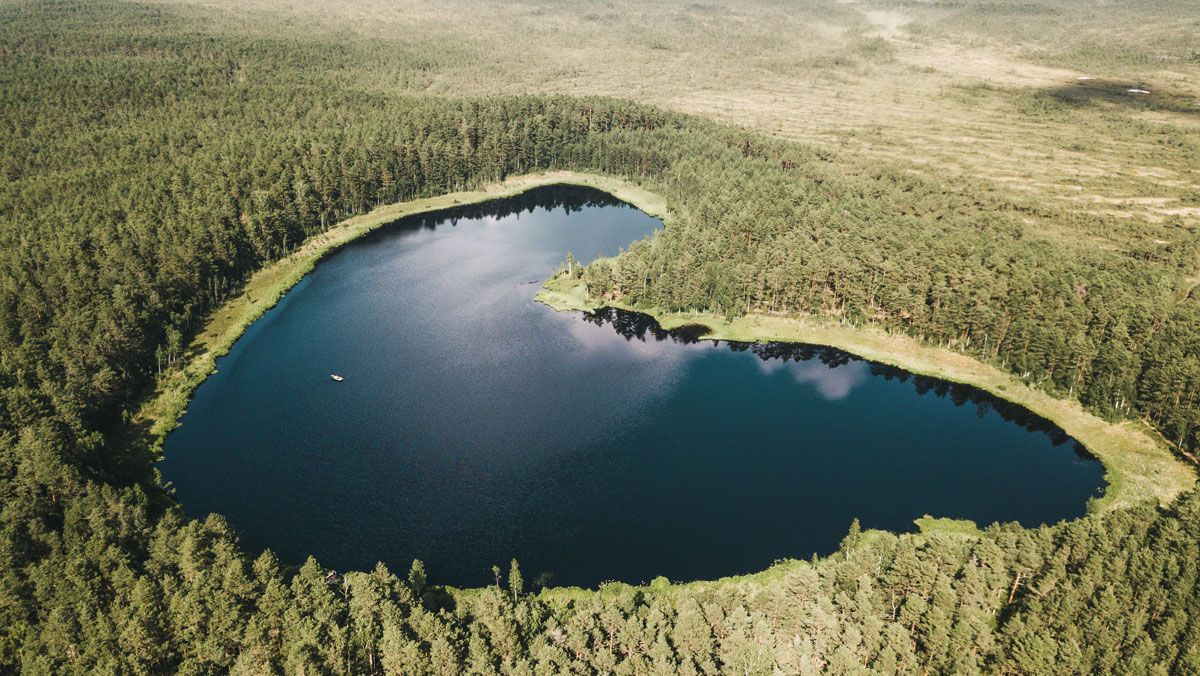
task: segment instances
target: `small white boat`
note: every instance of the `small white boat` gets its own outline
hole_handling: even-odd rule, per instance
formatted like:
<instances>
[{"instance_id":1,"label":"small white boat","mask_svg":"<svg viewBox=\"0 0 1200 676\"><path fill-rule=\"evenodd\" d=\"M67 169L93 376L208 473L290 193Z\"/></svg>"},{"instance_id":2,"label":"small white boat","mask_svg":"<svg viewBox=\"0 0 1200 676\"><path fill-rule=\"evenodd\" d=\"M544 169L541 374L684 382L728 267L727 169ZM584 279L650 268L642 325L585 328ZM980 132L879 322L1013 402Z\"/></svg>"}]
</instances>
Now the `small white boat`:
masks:
<instances>
[{"instance_id":1,"label":"small white boat","mask_svg":"<svg viewBox=\"0 0 1200 676\"><path fill-rule=\"evenodd\" d=\"M341 382L344 381L344 377L340 375L334 374L330 374L331 379L337 382Z\"/></svg>"}]
</instances>

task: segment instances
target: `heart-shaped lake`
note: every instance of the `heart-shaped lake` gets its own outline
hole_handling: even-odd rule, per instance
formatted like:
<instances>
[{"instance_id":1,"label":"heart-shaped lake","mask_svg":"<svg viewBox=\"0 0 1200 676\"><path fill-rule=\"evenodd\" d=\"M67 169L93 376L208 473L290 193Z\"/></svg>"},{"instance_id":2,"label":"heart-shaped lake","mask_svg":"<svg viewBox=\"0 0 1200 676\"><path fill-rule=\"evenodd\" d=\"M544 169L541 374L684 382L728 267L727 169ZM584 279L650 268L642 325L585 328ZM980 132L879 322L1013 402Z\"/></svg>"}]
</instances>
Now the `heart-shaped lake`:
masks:
<instances>
[{"instance_id":1,"label":"heart-shaped lake","mask_svg":"<svg viewBox=\"0 0 1200 676\"><path fill-rule=\"evenodd\" d=\"M594 189L554 186L483 205L402 220L335 251L246 332L194 396L180 428L168 437L161 469L189 514L226 514L252 552L268 546L289 563L314 553L327 567L366 569L381 561L400 571L422 558L433 582L471 587L492 581L491 565L519 559L528 579L590 586L605 580L698 579L760 570L778 559L831 552L857 516L865 527L907 531L921 514L1031 525L1079 516L1103 487L1102 468L1055 426L982 393L811 346L721 344L694 340L694 332L668 336L645 316L607 311L591 317L554 311L533 301L542 281L571 252L581 261L609 255L662 227L661 222Z\"/></svg>"}]
</instances>

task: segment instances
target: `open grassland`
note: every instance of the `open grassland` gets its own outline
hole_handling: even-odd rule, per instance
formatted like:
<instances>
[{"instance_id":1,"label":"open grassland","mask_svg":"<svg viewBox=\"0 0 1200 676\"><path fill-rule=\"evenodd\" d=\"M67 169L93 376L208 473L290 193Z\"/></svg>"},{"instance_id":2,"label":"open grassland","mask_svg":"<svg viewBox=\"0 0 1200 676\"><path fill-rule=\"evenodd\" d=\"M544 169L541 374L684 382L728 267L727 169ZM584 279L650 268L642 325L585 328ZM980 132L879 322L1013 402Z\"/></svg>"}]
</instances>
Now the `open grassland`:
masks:
<instances>
[{"instance_id":1,"label":"open grassland","mask_svg":"<svg viewBox=\"0 0 1200 676\"><path fill-rule=\"evenodd\" d=\"M1198 14L1196 0L550 0L521 2L381 0L8 0L0 3L0 572L0 673L1200 673L1200 491L1158 507L1193 479L1138 425L1110 425L936 345L958 348L1111 417L1145 417L1182 449L1200 451L1200 297L1196 295ZM659 315L665 323L703 321L724 338L816 341L929 374L977 384L1057 421L1104 458L1113 487L1083 518L1035 528L918 519L919 534L851 531L836 554L711 582L529 591L515 562L488 587L460 593L429 585L425 570L346 572L246 551L222 516L190 520L161 484L144 436L125 444L124 434L165 433L197 385L244 328L333 247L401 215L495 197L544 181L590 180L562 173L462 194L508 176L565 168L631 177L667 197L672 207L627 184L595 183L669 220L664 232L582 272L589 289L649 310L703 308L714 315ZM662 109L691 111L804 144L789 144ZM516 92L603 93L627 99L490 95ZM594 303L568 283L550 289L580 308ZM162 389L144 393L164 365Z\"/></svg>"},{"instance_id":2,"label":"open grassland","mask_svg":"<svg viewBox=\"0 0 1200 676\"><path fill-rule=\"evenodd\" d=\"M537 92L605 95L638 100L746 126L781 137L899 165L946 182L961 177L984 178L1012 188L1013 194L1113 217L1086 237L1106 247L1135 247L1149 240L1169 241L1180 220L1200 217L1200 12L1193 3L1171 0L1131 3L1042 0L1014 5L986 0L952 3L889 0L804 1L793 3L692 2L654 3L620 0L600 3L506 2L502 11L482 0L454 0L434 6L415 2L359 2L331 5L300 0L288 6L290 20L320 32L366 34L382 53L414 53L430 43L441 47L420 70L358 83L363 88L388 87L436 94ZM260 0L238 6L247 17L272 16L278 5ZM1078 237L1077 229L1039 223L1048 237Z\"/></svg>"}]
</instances>

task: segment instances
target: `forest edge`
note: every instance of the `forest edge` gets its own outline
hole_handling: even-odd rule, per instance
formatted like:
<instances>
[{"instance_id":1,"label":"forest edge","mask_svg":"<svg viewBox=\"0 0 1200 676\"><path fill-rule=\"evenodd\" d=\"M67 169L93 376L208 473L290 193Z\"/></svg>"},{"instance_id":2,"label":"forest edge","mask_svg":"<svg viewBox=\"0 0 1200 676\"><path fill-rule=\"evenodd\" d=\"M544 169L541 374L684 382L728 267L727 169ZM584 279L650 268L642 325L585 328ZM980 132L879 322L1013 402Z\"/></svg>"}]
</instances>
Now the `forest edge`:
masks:
<instances>
[{"instance_id":1,"label":"forest edge","mask_svg":"<svg viewBox=\"0 0 1200 676\"><path fill-rule=\"evenodd\" d=\"M791 317L751 314L731 320L713 313L658 311L652 308L629 307L618 300L590 297L583 283L560 274L547 280L535 299L558 311L589 311L608 306L651 315L666 329L697 323L710 328L705 338L746 342L796 342L834 347L868 360L898 367L913 373L977 387L1055 423L1087 448L1105 466L1106 495L1090 503L1090 511L1111 510L1153 500L1164 507L1196 483L1196 471L1175 454L1170 444L1146 423L1131 420L1108 422L1085 410L1078 401L1058 398L1021 382L1016 376L952 350L923 345L912 338L874 328L845 325L815 317ZM163 440L178 425L193 391L216 369L216 360L227 353L243 332L332 251L380 227L408 216L515 196L535 188L558 184L586 186L603 191L670 225L670 214L664 198L627 180L584 172L554 171L516 176L481 188L389 204L348 219L308 239L287 256L253 273L238 293L210 314L203 329L193 338L178 366L164 370L132 416L132 423L149 431L156 453L161 453ZM964 533L960 522L927 518L916 520L923 530L940 530L939 522L951 523L955 532ZM770 575L775 567L744 578Z\"/></svg>"}]
</instances>

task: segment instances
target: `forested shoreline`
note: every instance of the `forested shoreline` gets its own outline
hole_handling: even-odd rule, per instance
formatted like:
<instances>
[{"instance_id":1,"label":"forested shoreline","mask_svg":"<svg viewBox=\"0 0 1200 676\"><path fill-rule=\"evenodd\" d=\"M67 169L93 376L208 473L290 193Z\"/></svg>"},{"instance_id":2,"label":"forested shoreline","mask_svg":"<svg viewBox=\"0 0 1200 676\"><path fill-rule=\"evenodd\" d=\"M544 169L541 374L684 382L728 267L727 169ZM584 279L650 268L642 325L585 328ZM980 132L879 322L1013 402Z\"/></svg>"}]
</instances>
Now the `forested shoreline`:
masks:
<instances>
[{"instance_id":1,"label":"forested shoreline","mask_svg":"<svg viewBox=\"0 0 1200 676\"><path fill-rule=\"evenodd\" d=\"M125 429L139 394L245 277L340 220L384 203L478 186L535 170L574 169L626 177L663 193L674 211L671 227L612 262L588 267L583 275L592 291L659 309L820 314L895 330L1002 365L1033 384L1074 397L1107 417L1145 417L1185 451L1200 445L1200 296L1179 297L1176 280L1193 272L1200 231L1181 220L1174 240L1129 253L1041 239L1027 223L1055 218L1085 233L1111 224L1023 202L982 183L946 184L653 108L611 99L533 96L446 100L357 87L347 75L422 69L419 56L378 57L366 46L303 37L199 33L183 10L135 3L21 2L0 7L0 437L0 670L45 673L108 671L408 673L614 671L890 671L1200 671L1197 614L1200 498L1191 493L1166 510L1149 505L1031 530L996 525L977 538L850 533L840 554L748 580L636 589L616 585L598 593L525 590L515 565L487 589L461 594L428 587L418 565L403 580L386 571L337 574L310 560L298 569L238 548L236 536L219 517L189 522L159 484L146 440L131 444Z\"/></svg>"}]
</instances>

